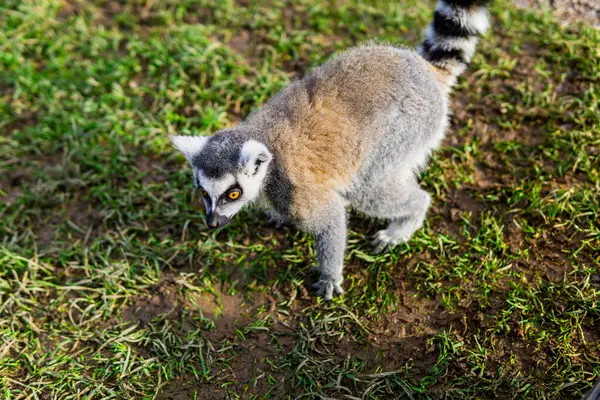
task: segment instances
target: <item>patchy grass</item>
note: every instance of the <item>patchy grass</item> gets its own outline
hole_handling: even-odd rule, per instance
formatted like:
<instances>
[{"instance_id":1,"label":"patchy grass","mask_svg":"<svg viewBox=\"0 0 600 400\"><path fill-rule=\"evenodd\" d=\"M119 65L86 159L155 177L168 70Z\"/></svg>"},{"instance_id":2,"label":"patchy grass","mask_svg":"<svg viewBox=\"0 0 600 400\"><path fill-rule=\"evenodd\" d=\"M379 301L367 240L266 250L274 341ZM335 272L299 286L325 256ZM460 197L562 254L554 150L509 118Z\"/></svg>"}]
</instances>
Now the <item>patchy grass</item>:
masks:
<instances>
[{"instance_id":1,"label":"patchy grass","mask_svg":"<svg viewBox=\"0 0 600 400\"><path fill-rule=\"evenodd\" d=\"M452 125L445 143L421 178L434 200L426 225L410 242L385 255L372 255L365 239L377 228L371 222L352 217L346 261L346 295L325 305L307 290L314 253L311 238L290 228L278 231L267 227L259 210L243 213L234 224L218 233L207 232L184 160L169 147L167 133L206 134L238 122L288 82L350 45L373 38L414 46L431 15L433 2L338 1L146 1L6 0L0 6L0 328L0 398L132 398L193 399L232 398L513 398L578 399L600 376L600 31L583 26L560 27L549 15L534 15L499 0L494 8L494 28L482 42L474 62L455 90Z\"/></svg>"}]
</instances>

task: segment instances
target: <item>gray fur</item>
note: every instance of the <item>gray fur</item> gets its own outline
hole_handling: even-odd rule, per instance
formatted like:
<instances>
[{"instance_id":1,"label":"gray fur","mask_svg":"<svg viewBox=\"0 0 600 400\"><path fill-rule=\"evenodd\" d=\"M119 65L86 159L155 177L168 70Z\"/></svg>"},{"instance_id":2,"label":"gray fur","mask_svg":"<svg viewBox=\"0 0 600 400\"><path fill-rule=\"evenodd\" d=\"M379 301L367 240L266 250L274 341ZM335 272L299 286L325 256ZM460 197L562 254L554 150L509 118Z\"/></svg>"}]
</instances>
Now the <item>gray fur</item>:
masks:
<instances>
[{"instance_id":1,"label":"gray fur","mask_svg":"<svg viewBox=\"0 0 600 400\"><path fill-rule=\"evenodd\" d=\"M389 220L389 226L375 235L374 242L377 250L383 250L408 240L423 224L431 199L418 185L417 174L425 165L432 151L440 145L448 124L448 95L452 72L433 67L414 51L384 45L371 44L351 49L319 67L275 96L261 109L234 128L218 133L200 146L201 150L190 159L196 176L213 179L211 187L217 187L221 175L228 184L233 178L246 191L243 185L256 185L256 198L249 196L243 199L245 205L257 200L277 220L291 220L302 229L314 234L321 278L315 285L320 295L327 299L344 292L341 286L346 233L346 206L350 207L368 216ZM269 151L268 165L258 165L257 179L240 164L240 149L250 141L263 144Z\"/></svg>"},{"instance_id":2,"label":"gray fur","mask_svg":"<svg viewBox=\"0 0 600 400\"><path fill-rule=\"evenodd\" d=\"M320 273L320 278L318 282L314 284L314 288L317 289L317 295L322 296L326 299L330 299L335 294L343 294L343 290L341 286L343 279L342 273L343 269L343 263L346 240L346 213L344 205L344 199L340 196L325 210L327 214L327 219L323 220L315 231L316 252L319 264L318 269Z\"/></svg>"},{"instance_id":3,"label":"gray fur","mask_svg":"<svg viewBox=\"0 0 600 400\"><path fill-rule=\"evenodd\" d=\"M192 166L198 170L202 170L204 174L212 178L218 178L227 173L232 173L238 170L239 166L239 160L241 148L246 139L244 135L232 130L230 131L222 131L212 137L207 143L201 151L194 156L191 162Z\"/></svg>"}]
</instances>

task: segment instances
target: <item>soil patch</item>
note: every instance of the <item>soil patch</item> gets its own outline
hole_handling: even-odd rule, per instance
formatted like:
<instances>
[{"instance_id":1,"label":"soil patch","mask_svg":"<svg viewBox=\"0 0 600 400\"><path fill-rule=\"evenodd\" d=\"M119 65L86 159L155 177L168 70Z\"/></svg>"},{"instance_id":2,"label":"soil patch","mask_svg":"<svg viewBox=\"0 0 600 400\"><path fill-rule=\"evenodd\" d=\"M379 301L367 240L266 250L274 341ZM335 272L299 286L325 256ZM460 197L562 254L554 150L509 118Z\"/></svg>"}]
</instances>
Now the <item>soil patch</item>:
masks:
<instances>
[{"instance_id":1,"label":"soil patch","mask_svg":"<svg viewBox=\"0 0 600 400\"><path fill-rule=\"evenodd\" d=\"M514 4L521 8L541 10L544 9L550 9L557 18L557 20L562 21L563 25L574 22L579 22L591 24L600 28L600 3L596 0L513 0Z\"/></svg>"},{"instance_id":2,"label":"soil patch","mask_svg":"<svg viewBox=\"0 0 600 400\"><path fill-rule=\"evenodd\" d=\"M155 287L149 292L154 293L151 297L136 298L132 305L127 308L123 311L123 320L134 323L141 323L142 326L147 326L148 323L159 316L166 314L176 313L181 306L179 299L178 286L173 280L173 278L167 278Z\"/></svg>"},{"instance_id":3,"label":"soil patch","mask_svg":"<svg viewBox=\"0 0 600 400\"><path fill-rule=\"evenodd\" d=\"M178 379L167 384L161 391L157 398L165 400L179 400L195 398L211 400L228 398L228 394L233 394L241 396L240 398L246 399L266 394L271 388L272 384L267 377L270 376L281 381L284 375L272 369L269 363L270 358L273 362L277 352L270 342L270 336L264 332L258 334L251 334L244 340L233 345L232 351L235 356L229 361L219 365L212 375L215 379L208 382L200 382L193 376ZM282 395L281 388L277 387L269 393L273 396Z\"/></svg>"}]
</instances>

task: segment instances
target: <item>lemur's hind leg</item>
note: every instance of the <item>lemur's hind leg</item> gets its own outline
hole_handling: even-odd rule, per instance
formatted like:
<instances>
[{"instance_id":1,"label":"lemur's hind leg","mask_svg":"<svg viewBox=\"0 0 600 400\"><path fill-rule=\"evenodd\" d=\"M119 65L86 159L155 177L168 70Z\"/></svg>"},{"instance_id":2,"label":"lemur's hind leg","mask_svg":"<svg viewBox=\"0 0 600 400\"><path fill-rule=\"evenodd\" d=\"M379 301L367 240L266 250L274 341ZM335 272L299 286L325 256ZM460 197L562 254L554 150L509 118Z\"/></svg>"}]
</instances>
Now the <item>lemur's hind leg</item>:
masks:
<instances>
[{"instance_id":1,"label":"lemur's hind leg","mask_svg":"<svg viewBox=\"0 0 600 400\"><path fill-rule=\"evenodd\" d=\"M395 217L391 218L387 228L379 231L374 236L372 242L376 252L382 252L401 243L407 242L414 233L423 226L427 210L431 202L431 198L429 194L420 188L415 188L409 195L406 201L398 204L398 213Z\"/></svg>"},{"instance_id":2,"label":"lemur's hind leg","mask_svg":"<svg viewBox=\"0 0 600 400\"><path fill-rule=\"evenodd\" d=\"M372 243L376 252L382 252L401 243L407 242L415 232L422 227L426 214L431 202L431 196L419 187L415 177L411 176L404 179L394 179L387 183L381 182L383 186L370 191L368 197L363 195L359 205L353 204L355 209L369 216L382 219L386 219L390 221L387 228L379 231L373 237Z\"/></svg>"}]
</instances>

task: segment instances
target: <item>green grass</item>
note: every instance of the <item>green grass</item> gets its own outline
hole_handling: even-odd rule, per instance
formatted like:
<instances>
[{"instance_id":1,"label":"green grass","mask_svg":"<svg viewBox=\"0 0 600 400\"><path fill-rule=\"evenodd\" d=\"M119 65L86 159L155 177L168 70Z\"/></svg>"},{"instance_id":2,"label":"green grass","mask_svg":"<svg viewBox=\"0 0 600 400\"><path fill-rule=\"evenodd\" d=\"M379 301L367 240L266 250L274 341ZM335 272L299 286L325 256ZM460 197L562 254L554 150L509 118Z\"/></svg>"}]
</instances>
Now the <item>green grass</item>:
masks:
<instances>
[{"instance_id":1,"label":"green grass","mask_svg":"<svg viewBox=\"0 0 600 400\"><path fill-rule=\"evenodd\" d=\"M185 0L112 2L7 0L0 5L0 257L0 399L133 398L196 399L225 398L363 398L511 398L578 399L600 375L600 31L583 26L562 27L548 15L534 15L499 0L493 10L493 29L483 40L471 66L454 91L452 124L445 143L422 176L422 185L435 197L426 225L407 243L384 255L373 255L367 243L378 224L352 216L346 260L344 296L326 304L307 290L314 253L312 238L289 227L279 231L267 227L260 211L247 211L220 233L206 231L199 199L194 197L188 166L168 144L168 133L205 134L233 125L290 81L349 46L371 39L415 46L431 16L433 2L404 1L278 2Z\"/></svg>"}]
</instances>

